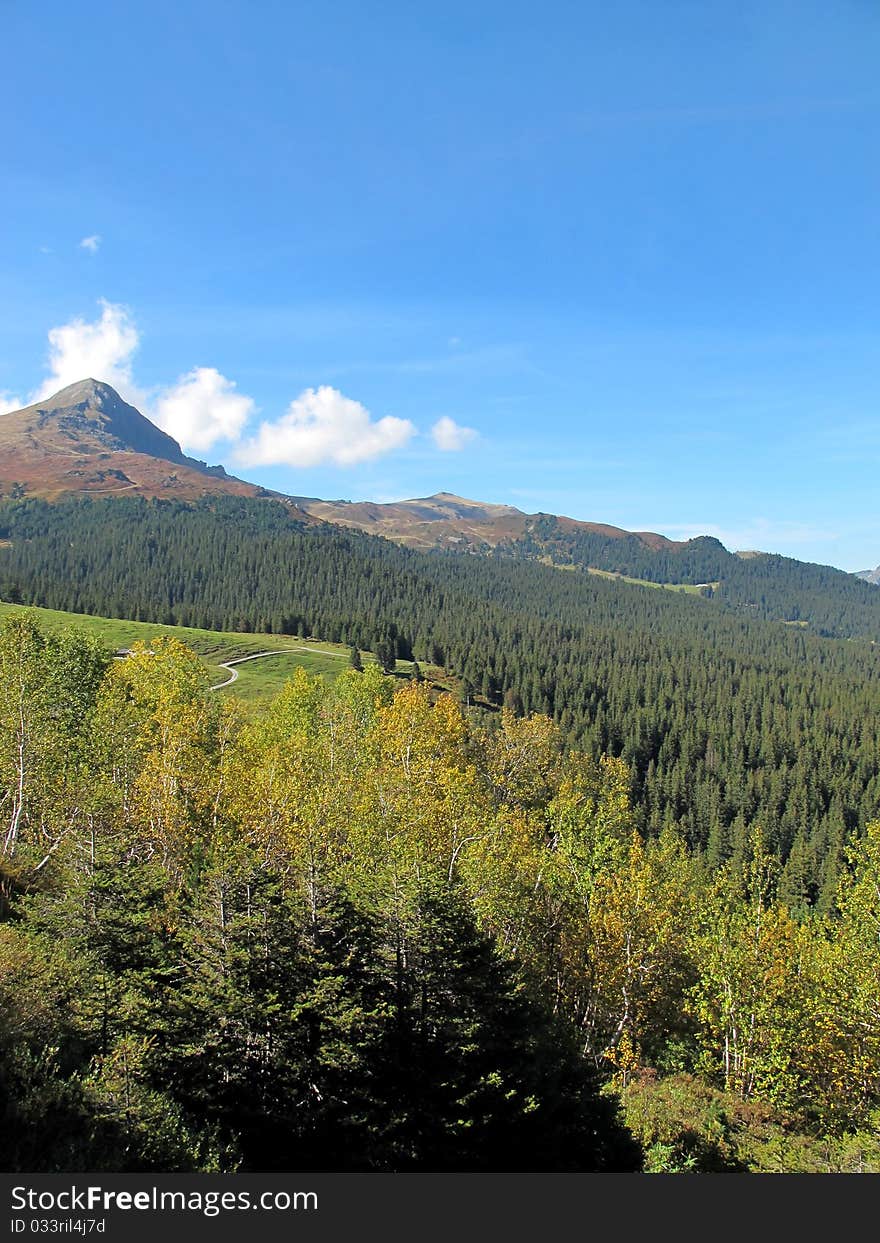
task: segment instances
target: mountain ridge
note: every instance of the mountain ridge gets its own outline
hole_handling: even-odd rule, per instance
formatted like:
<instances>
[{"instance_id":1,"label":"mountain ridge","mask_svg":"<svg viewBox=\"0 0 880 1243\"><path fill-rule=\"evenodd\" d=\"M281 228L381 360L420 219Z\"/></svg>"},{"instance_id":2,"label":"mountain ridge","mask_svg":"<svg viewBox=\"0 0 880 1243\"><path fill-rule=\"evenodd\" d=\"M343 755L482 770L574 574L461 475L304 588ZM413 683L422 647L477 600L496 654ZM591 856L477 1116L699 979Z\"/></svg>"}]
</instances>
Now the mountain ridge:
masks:
<instances>
[{"instance_id":1,"label":"mountain ridge","mask_svg":"<svg viewBox=\"0 0 880 1243\"><path fill-rule=\"evenodd\" d=\"M809 567L813 565L758 551L730 552L711 535L678 542L656 532L638 531L541 512L528 513L510 504L473 500L445 490L425 497L386 502L335 500L283 494L229 475L222 466L211 466L184 453L179 443L126 401L108 383L87 377L44 399L0 417L0 494L54 500L73 495L138 495L188 501L215 494L282 501L303 520L357 529L420 552L440 551L538 561L565 569L597 570L655 584L692 587L710 596L736 578L747 607L760 607L759 585L785 565ZM880 584L880 568L851 576L833 567L814 567L825 575L840 575L840 581Z\"/></svg>"},{"instance_id":2,"label":"mountain ridge","mask_svg":"<svg viewBox=\"0 0 880 1243\"><path fill-rule=\"evenodd\" d=\"M0 492L52 500L68 495L135 494L191 500L212 492L284 500L312 519L361 530L421 551L436 549L480 553L509 549L532 537L537 527L551 519L569 536L585 534L611 540L635 540L647 550L666 551L687 547L656 532L630 532L615 526L542 513L528 513L508 504L473 500L447 491L395 502L329 501L314 497L286 496L228 474L222 466L211 466L184 453L179 443L126 401L106 382L88 377L0 418Z\"/></svg>"},{"instance_id":3,"label":"mountain ridge","mask_svg":"<svg viewBox=\"0 0 880 1243\"><path fill-rule=\"evenodd\" d=\"M633 532L609 524L592 522L539 512L529 513L507 504L481 501L442 491L429 496L389 502L351 501L330 501L298 496L292 498L299 507L322 520L376 534L415 549L443 548L477 552L499 548L530 535L542 520L553 519L563 531L588 533L614 540L636 539L647 548L669 550L684 547L686 543L671 540L659 533L643 531Z\"/></svg>"}]
</instances>

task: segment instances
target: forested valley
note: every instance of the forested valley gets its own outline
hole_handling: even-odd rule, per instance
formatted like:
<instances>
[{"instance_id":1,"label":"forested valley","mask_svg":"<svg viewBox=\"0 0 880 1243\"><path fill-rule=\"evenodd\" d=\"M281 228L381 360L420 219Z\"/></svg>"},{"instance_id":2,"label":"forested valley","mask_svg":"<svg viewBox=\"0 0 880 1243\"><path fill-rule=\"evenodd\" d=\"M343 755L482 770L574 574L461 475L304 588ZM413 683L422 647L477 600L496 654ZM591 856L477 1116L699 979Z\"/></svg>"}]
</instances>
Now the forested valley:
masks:
<instances>
[{"instance_id":1,"label":"forested valley","mask_svg":"<svg viewBox=\"0 0 880 1243\"><path fill-rule=\"evenodd\" d=\"M832 909L848 842L880 813L880 666L873 638L825 639L803 627L735 615L716 602L506 558L411 553L381 539L325 525L306 525L281 504L222 497L193 504L119 499L100 501L4 501L0 512L0 597L30 604L166 623L313 636L377 652L386 667L413 657L443 666L459 679L462 700L497 721L504 705L517 716L536 712L552 717L568 747L624 760L630 776L634 825L649 839L671 826L712 869L726 862L742 874L755 824L781 870L780 893L796 915ZM821 598L824 619L836 608L848 628L872 634L873 613L829 591ZM876 588L851 580L857 600L880 601Z\"/></svg>"},{"instance_id":2,"label":"forested valley","mask_svg":"<svg viewBox=\"0 0 880 1243\"><path fill-rule=\"evenodd\" d=\"M838 569L763 552L730 553L715 537L701 536L670 547L651 547L635 534L613 537L568 527L555 515L540 515L524 538L499 545L495 555L520 559L543 556L556 564L573 568L589 567L658 584L697 586L722 609L735 614L808 626L813 632L826 637L874 636L880 635L880 593L870 591L871 585Z\"/></svg>"},{"instance_id":3,"label":"forested valley","mask_svg":"<svg viewBox=\"0 0 880 1243\"><path fill-rule=\"evenodd\" d=\"M880 1170L876 1125L880 1100L880 823L863 825L844 848L835 891L822 908L792 905L783 891L784 871L757 822L750 824L740 860L711 863L672 822L646 835L631 800L632 776L622 759L580 751L545 714L480 714L417 681L399 683L372 661L327 685L300 670L265 711L207 693L203 664L176 639L159 639L117 660L76 629L50 637L22 609L0 633L0 1109L0 1162L7 1170Z\"/></svg>"}]
</instances>

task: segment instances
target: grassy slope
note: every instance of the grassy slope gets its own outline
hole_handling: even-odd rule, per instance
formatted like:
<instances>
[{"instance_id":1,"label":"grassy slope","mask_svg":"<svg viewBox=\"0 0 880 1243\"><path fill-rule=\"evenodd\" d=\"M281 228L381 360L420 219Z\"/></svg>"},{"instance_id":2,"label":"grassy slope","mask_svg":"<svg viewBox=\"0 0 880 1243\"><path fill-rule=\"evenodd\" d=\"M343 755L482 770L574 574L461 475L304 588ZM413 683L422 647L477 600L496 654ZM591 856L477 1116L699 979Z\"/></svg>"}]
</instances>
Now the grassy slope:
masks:
<instances>
[{"instance_id":1,"label":"grassy slope","mask_svg":"<svg viewBox=\"0 0 880 1243\"><path fill-rule=\"evenodd\" d=\"M618 572L605 570L587 566L585 571L591 575L654 589L659 589L695 595L699 595L703 586L710 586L714 589L720 586L718 582L699 585L655 582L650 580L631 577ZM560 570L573 571L579 570L580 566L574 564L554 562L550 556L543 556L536 559L541 563Z\"/></svg>"},{"instance_id":2,"label":"grassy slope","mask_svg":"<svg viewBox=\"0 0 880 1243\"><path fill-rule=\"evenodd\" d=\"M699 595L703 586L709 586L714 589L720 586L718 582L704 584L700 585L688 584L662 583L631 577L617 572L607 571L592 567L587 567L587 572L593 575L650 588L655 588L695 595Z\"/></svg>"},{"instance_id":3,"label":"grassy slope","mask_svg":"<svg viewBox=\"0 0 880 1243\"><path fill-rule=\"evenodd\" d=\"M112 650L130 647L136 641L149 641L159 636L175 636L202 657L213 683L219 683L229 676L228 670L220 667L220 663L265 651L297 647L312 648L316 651L279 651L279 655L246 662L236 667L239 678L222 692L250 702L267 700L278 692L297 666L303 667L310 675L319 675L330 681L348 666L350 650L347 646L285 635L221 632L100 617L40 608L26 610L35 615L44 630L53 631L75 626L91 634ZM449 683L443 671L432 667L423 667L424 675L439 686L448 687ZM0 602L0 623L14 613L23 611L20 606ZM398 673L409 677L411 662L399 661ZM370 658L370 653L363 653L365 661Z\"/></svg>"}]
</instances>

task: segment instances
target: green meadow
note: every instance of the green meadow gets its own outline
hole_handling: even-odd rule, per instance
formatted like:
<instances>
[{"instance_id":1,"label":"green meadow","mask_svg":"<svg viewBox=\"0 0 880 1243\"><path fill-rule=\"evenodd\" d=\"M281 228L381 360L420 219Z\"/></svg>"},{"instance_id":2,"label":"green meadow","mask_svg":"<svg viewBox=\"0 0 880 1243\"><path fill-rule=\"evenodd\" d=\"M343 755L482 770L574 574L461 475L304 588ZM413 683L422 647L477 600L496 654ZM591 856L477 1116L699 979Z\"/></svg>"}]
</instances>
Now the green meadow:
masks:
<instances>
[{"instance_id":1,"label":"green meadow","mask_svg":"<svg viewBox=\"0 0 880 1243\"><path fill-rule=\"evenodd\" d=\"M718 588L719 583L715 582L696 585L692 584L662 583L628 576L618 572L608 571L588 566L587 572L592 575L645 587L695 595L699 595L704 587Z\"/></svg>"},{"instance_id":2,"label":"green meadow","mask_svg":"<svg viewBox=\"0 0 880 1243\"><path fill-rule=\"evenodd\" d=\"M350 649L347 645L328 643L317 639L267 633L218 632L196 628L141 622L32 607L24 610L23 606L0 602L0 624L14 613L26 611L34 614L43 630L55 632L74 626L92 635L110 650L117 651L131 647L137 641L148 643L163 635L176 637L199 655L206 667L213 686L226 681L231 673L222 663L254 656L233 667L238 677L218 692L232 695L246 702L267 701L279 692L298 666L329 683L349 665ZM438 689L454 689L443 669L422 665L423 675ZM397 665L397 677L409 678L413 662L400 660ZM361 654L365 663L373 657L366 651Z\"/></svg>"}]
</instances>

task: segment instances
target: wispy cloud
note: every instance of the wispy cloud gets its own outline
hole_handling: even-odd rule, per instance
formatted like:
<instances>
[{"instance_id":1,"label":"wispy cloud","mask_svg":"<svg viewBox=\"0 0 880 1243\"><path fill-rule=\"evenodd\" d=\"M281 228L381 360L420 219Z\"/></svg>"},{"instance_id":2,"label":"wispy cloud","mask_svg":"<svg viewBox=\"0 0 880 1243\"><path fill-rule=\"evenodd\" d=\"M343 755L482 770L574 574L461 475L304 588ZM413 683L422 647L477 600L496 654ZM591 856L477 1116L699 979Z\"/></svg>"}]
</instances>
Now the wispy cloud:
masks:
<instances>
[{"instance_id":1,"label":"wispy cloud","mask_svg":"<svg viewBox=\"0 0 880 1243\"><path fill-rule=\"evenodd\" d=\"M82 238L78 245L82 249L89 251L91 253L96 253L100 247L102 239L101 235L95 234Z\"/></svg>"},{"instance_id":2,"label":"wispy cloud","mask_svg":"<svg viewBox=\"0 0 880 1243\"><path fill-rule=\"evenodd\" d=\"M745 550L776 551L781 548L835 541L840 537L840 532L807 524L788 521L775 521L762 517L755 517L742 525L729 527L710 522L660 522L641 525L634 529L657 531L677 540L687 540L701 536L713 536L732 551Z\"/></svg>"},{"instance_id":3,"label":"wispy cloud","mask_svg":"<svg viewBox=\"0 0 880 1243\"><path fill-rule=\"evenodd\" d=\"M7 391L0 391L0 416L19 409L25 404L21 398Z\"/></svg>"},{"instance_id":4,"label":"wispy cloud","mask_svg":"<svg viewBox=\"0 0 880 1243\"><path fill-rule=\"evenodd\" d=\"M454 375L461 374L494 375L526 374L543 377L544 373L530 360L526 346L516 343L502 343L469 349L451 346L447 353L428 356L380 360L372 358L351 358L333 367L333 374L366 373L400 375Z\"/></svg>"},{"instance_id":5,"label":"wispy cloud","mask_svg":"<svg viewBox=\"0 0 880 1243\"><path fill-rule=\"evenodd\" d=\"M534 370L526 358L522 345L513 343L478 347L470 350L454 349L451 353L435 357L407 359L386 364L378 364L377 369L402 374L436 374L474 371L517 370Z\"/></svg>"},{"instance_id":6,"label":"wispy cloud","mask_svg":"<svg viewBox=\"0 0 880 1243\"><path fill-rule=\"evenodd\" d=\"M459 425L451 417L443 416L431 427L431 436L437 448L444 452L454 452L462 450L469 443L475 440L479 434L475 429Z\"/></svg>"}]
</instances>

